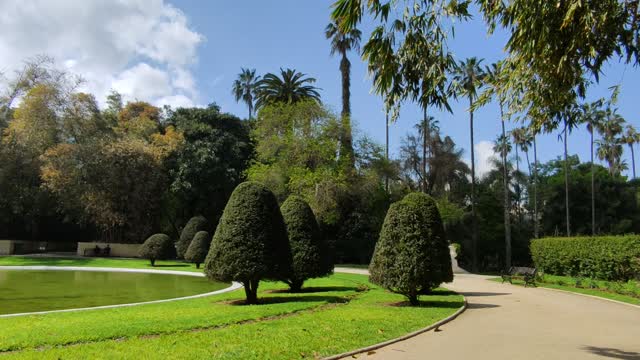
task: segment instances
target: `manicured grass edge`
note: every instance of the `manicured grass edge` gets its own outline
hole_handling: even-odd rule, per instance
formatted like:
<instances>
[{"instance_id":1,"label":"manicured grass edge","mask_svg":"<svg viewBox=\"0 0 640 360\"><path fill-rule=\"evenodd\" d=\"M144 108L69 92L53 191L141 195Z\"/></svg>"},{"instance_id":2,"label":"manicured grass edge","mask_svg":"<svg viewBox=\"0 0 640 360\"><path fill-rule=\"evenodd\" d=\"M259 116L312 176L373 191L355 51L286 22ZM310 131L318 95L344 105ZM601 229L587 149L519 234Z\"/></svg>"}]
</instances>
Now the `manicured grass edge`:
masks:
<instances>
[{"instance_id":1,"label":"manicured grass edge","mask_svg":"<svg viewBox=\"0 0 640 360\"><path fill-rule=\"evenodd\" d=\"M611 302L640 309L640 306L637 299L620 294L609 294L603 291L593 290L595 292L597 291L603 294L587 293L583 292L590 289L583 289L551 284L541 283L537 282L535 286L547 290L560 292L573 294ZM616 300L605 296L607 295L612 295L624 299L628 297L629 301L620 300ZM502 282L502 278L490 278L489 281ZM523 286L523 284L515 282L509 285Z\"/></svg>"},{"instance_id":2,"label":"manicured grass edge","mask_svg":"<svg viewBox=\"0 0 640 360\"><path fill-rule=\"evenodd\" d=\"M394 339L389 340L362 348L339 354L338 354L323 358L323 360L336 360L376 350L389 345L412 338L416 336L437 328L455 319L467 309L467 298L460 294L459 295L463 297L463 305L453 314L448 317L426 327L404 335Z\"/></svg>"}]
</instances>

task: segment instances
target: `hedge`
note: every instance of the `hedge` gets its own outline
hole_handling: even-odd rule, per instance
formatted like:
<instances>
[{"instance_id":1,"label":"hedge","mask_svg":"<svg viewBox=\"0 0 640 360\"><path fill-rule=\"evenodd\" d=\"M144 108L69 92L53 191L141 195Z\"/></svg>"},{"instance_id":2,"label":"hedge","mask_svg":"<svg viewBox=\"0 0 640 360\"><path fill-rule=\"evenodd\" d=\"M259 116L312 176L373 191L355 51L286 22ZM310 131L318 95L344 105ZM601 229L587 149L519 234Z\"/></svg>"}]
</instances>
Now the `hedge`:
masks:
<instances>
[{"instance_id":1,"label":"hedge","mask_svg":"<svg viewBox=\"0 0 640 360\"><path fill-rule=\"evenodd\" d=\"M559 238L545 238L534 240L530 244L531 253L535 266L541 271L549 274L591 278L607 280L626 281L640 275L640 236L636 235L618 236L581 237Z\"/></svg>"},{"instance_id":2,"label":"hedge","mask_svg":"<svg viewBox=\"0 0 640 360\"><path fill-rule=\"evenodd\" d=\"M175 256L175 250L173 242L168 235L159 233L161 234L154 234L147 239L139 249L139 257L149 259L151 266L155 266L155 260L163 260L171 258Z\"/></svg>"},{"instance_id":3,"label":"hedge","mask_svg":"<svg viewBox=\"0 0 640 360\"><path fill-rule=\"evenodd\" d=\"M186 252L190 244L196 233L200 231L204 231L208 230L208 222L204 216L199 215L191 218L184 227L182 231L179 239L176 245L177 254L178 258L184 258Z\"/></svg>"},{"instance_id":4,"label":"hedge","mask_svg":"<svg viewBox=\"0 0 640 360\"><path fill-rule=\"evenodd\" d=\"M200 264L203 263L208 253L212 239L207 231L200 231L196 233L187 250L184 256L185 260L196 264L196 268L200 268Z\"/></svg>"}]
</instances>

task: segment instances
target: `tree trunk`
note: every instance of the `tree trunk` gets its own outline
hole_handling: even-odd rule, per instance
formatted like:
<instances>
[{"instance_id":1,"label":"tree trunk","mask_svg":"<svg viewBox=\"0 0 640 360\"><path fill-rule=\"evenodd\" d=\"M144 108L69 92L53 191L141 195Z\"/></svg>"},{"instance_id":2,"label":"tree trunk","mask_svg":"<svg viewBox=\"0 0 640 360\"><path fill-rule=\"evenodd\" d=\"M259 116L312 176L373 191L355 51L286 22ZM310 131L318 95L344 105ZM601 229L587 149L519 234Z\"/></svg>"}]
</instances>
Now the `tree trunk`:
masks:
<instances>
[{"instance_id":1,"label":"tree trunk","mask_svg":"<svg viewBox=\"0 0 640 360\"><path fill-rule=\"evenodd\" d=\"M566 119L564 122L564 146L565 180L565 197L566 219L566 231L567 237L571 236L570 227L570 221L569 198L569 177L568 154L568 147L567 143L568 135L568 125Z\"/></svg>"},{"instance_id":2,"label":"tree trunk","mask_svg":"<svg viewBox=\"0 0 640 360\"><path fill-rule=\"evenodd\" d=\"M595 236L595 181L594 150L594 136L593 131L595 130L592 125L590 136L590 148L591 170L591 218L592 236Z\"/></svg>"},{"instance_id":3,"label":"tree trunk","mask_svg":"<svg viewBox=\"0 0 640 360\"><path fill-rule=\"evenodd\" d=\"M505 243L505 268L508 270L511 266L511 238L510 215L510 204L508 184L507 157L507 147L503 146L502 154L503 170L503 189L504 199L503 203L504 209ZM503 140L506 140L505 124L503 114L502 103L500 107Z\"/></svg>"},{"instance_id":4,"label":"tree trunk","mask_svg":"<svg viewBox=\"0 0 640 360\"><path fill-rule=\"evenodd\" d=\"M423 137L422 166L422 189L423 193L427 194L427 151L428 141L427 137L429 124L428 125L427 110L426 105L423 109L423 117L424 115L422 127L423 132L422 137Z\"/></svg>"},{"instance_id":5,"label":"tree trunk","mask_svg":"<svg viewBox=\"0 0 640 360\"><path fill-rule=\"evenodd\" d=\"M354 151L352 142L351 123L350 118L351 114L350 109L350 69L351 65L345 53L342 53L342 59L340 63L340 69L342 76L342 112L341 114L342 120L341 152L341 156L345 158L350 169L355 169L355 162Z\"/></svg>"},{"instance_id":6,"label":"tree trunk","mask_svg":"<svg viewBox=\"0 0 640 360\"><path fill-rule=\"evenodd\" d=\"M636 176L636 173L635 158L633 144L630 145L630 146L632 162L632 171L633 177L635 180Z\"/></svg>"},{"instance_id":7,"label":"tree trunk","mask_svg":"<svg viewBox=\"0 0 640 360\"><path fill-rule=\"evenodd\" d=\"M287 284L288 284L290 288L290 292L297 293L298 293L301 291L304 281L305 280L301 280L295 279L296 280L288 281Z\"/></svg>"},{"instance_id":8,"label":"tree trunk","mask_svg":"<svg viewBox=\"0 0 640 360\"><path fill-rule=\"evenodd\" d=\"M199 269L200 267L200 263L198 262L196 262L196 268Z\"/></svg>"},{"instance_id":9,"label":"tree trunk","mask_svg":"<svg viewBox=\"0 0 640 360\"><path fill-rule=\"evenodd\" d=\"M259 280L251 280L243 282L245 292L246 300L246 304L256 304L257 302L257 289L259 284Z\"/></svg>"},{"instance_id":10,"label":"tree trunk","mask_svg":"<svg viewBox=\"0 0 640 360\"><path fill-rule=\"evenodd\" d=\"M253 106L251 102L248 104L249 110L249 120L253 119L252 118L252 114Z\"/></svg>"},{"instance_id":11,"label":"tree trunk","mask_svg":"<svg viewBox=\"0 0 640 360\"><path fill-rule=\"evenodd\" d=\"M155 259L151 258L150 261L151 266L154 267L155 265Z\"/></svg>"},{"instance_id":12,"label":"tree trunk","mask_svg":"<svg viewBox=\"0 0 640 360\"><path fill-rule=\"evenodd\" d=\"M477 224L475 204L475 160L474 141L473 112L474 111L470 110L470 132L471 154L471 197L472 219L472 268L473 272L478 272L477 240ZM472 99L470 96L469 101L471 110L472 104Z\"/></svg>"},{"instance_id":13,"label":"tree trunk","mask_svg":"<svg viewBox=\"0 0 640 360\"><path fill-rule=\"evenodd\" d=\"M388 162L389 158L389 115L387 110L385 120L386 121L385 126L385 138L386 136L385 143L385 158ZM389 191L389 176L390 175L386 174L385 179L385 189L388 194Z\"/></svg>"},{"instance_id":14,"label":"tree trunk","mask_svg":"<svg viewBox=\"0 0 640 360\"><path fill-rule=\"evenodd\" d=\"M405 296L408 298L409 302L412 306L417 306L420 304L417 292L413 292Z\"/></svg>"},{"instance_id":15,"label":"tree trunk","mask_svg":"<svg viewBox=\"0 0 640 360\"><path fill-rule=\"evenodd\" d=\"M515 183L516 197L516 211L518 220L518 224L521 224L521 213L520 209L521 191L519 182L516 179ZM514 141L514 145L516 154L516 175L519 175L520 171L519 170L519 153L518 149L519 145Z\"/></svg>"},{"instance_id":16,"label":"tree trunk","mask_svg":"<svg viewBox=\"0 0 640 360\"><path fill-rule=\"evenodd\" d=\"M534 180L533 178L534 184L534 238L539 238L539 227L538 206L537 191L538 181L537 176L538 172L537 155L537 144L535 134L533 136L534 158Z\"/></svg>"}]
</instances>

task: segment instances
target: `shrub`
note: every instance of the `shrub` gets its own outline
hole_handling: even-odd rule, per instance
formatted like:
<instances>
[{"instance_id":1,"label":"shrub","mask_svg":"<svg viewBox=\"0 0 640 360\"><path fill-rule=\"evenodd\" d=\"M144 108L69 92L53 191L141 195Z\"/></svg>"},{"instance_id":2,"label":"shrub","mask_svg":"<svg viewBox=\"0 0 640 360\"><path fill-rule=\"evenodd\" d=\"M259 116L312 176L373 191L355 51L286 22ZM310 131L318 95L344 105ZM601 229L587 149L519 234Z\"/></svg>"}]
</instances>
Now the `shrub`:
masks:
<instances>
[{"instance_id":1,"label":"shrub","mask_svg":"<svg viewBox=\"0 0 640 360\"><path fill-rule=\"evenodd\" d=\"M192 240L197 232L202 231L206 231L208 227L208 222L205 217L199 215L191 218L184 227L182 231L179 239L176 245L177 254L179 258L184 258L186 252Z\"/></svg>"},{"instance_id":2,"label":"shrub","mask_svg":"<svg viewBox=\"0 0 640 360\"><path fill-rule=\"evenodd\" d=\"M189 246L185 254L184 258L188 261L196 264L196 268L199 268L201 263L203 263L206 257L210 247L211 241L211 237L207 231L199 231L194 237Z\"/></svg>"},{"instance_id":3,"label":"shrub","mask_svg":"<svg viewBox=\"0 0 640 360\"><path fill-rule=\"evenodd\" d=\"M413 193L408 195L402 200L393 204L390 208L385 219L374 253L370 267L370 281L394 292L405 295L411 304L418 305L418 295L426 293L443 282L451 281L453 277L447 241L444 234L444 230L437 206L434 200L427 195L420 193Z\"/></svg>"},{"instance_id":4,"label":"shrub","mask_svg":"<svg viewBox=\"0 0 640 360\"><path fill-rule=\"evenodd\" d=\"M220 281L240 281L244 286L247 303L252 304L257 301L257 290L260 280L265 279L279 280L287 277L291 272L291 254L285 226L277 201L273 193L260 183L252 182L246 182L239 185L233 192L225 208L212 241L211 247L205 261L205 272L208 277Z\"/></svg>"},{"instance_id":5,"label":"shrub","mask_svg":"<svg viewBox=\"0 0 640 360\"><path fill-rule=\"evenodd\" d=\"M282 215L286 226L292 257L292 272L285 281L290 287L291 291L299 291L302 287L304 281L310 278L321 277L331 274L333 269L328 251L328 244L322 239L315 216L309 205L302 198L295 196L290 196L281 206Z\"/></svg>"},{"instance_id":6,"label":"shrub","mask_svg":"<svg viewBox=\"0 0 640 360\"><path fill-rule=\"evenodd\" d=\"M141 258L150 259L151 266L155 266L155 260L161 260L168 259L174 257L175 251L174 244L171 240L168 235L164 234L155 234L151 236L144 242L139 251L139 255Z\"/></svg>"},{"instance_id":7,"label":"shrub","mask_svg":"<svg viewBox=\"0 0 640 360\"><path fill-rule=\"evenodd\" d=\"M579 276L607 280L618 280L627 281L640 273L640 236L636 235L622 236L579 237L561 238L545 238L533 240L530 246L533 261L536 267L545 273L569 276Z\"/></svg>"}]
</instances>

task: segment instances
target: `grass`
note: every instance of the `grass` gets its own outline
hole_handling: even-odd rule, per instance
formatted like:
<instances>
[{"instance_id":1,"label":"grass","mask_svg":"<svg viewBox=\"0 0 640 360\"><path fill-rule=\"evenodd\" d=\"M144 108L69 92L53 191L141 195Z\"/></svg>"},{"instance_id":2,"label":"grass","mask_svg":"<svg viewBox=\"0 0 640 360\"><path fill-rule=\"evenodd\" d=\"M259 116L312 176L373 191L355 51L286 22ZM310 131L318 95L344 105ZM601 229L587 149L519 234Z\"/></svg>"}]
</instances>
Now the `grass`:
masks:
<instances>
[{"instance_id":1,"label":"grass","mask_svg":"<svg viewBox=\"0 0 640 360\"><path fill-rule=\"evenodd\" d=\"M334 266L339 267L349 268L364 269L368 269L369 265L370 264L337 264Z\"/></svg>"},{"instance_id":2,"label":"grass","mask_svg":"<svg viewBox=\"0 0 640 360\"><path fill-rule=\"evenodd\" d=\"M351 274L336 274L328 278L309 280L304 286L309 290L298 294L287 293L282 283L261 282L259 295L263 304L253 306L239 305L237 301L243 298L243 290L203 298L134 307L9 318L0 318L0 359L68 359L81 358L164 359L168 358L203 359L249 359L314 358L326 356L385 341L424 327L450 315L462 306L463 300L459 295L440 289L433 295L422 297L423 302L421 307L391 306L404 301L404 297L387 292L369 283L366 276ZM17 260L0 258L0 266ZM137 260L123 260L122 266L129 266ZM119 260L109 259L114 267ZM89 262L88 266L99 266Z\"/></svg>"},{"instance_id":3,"label":"grass","mask_svg":"<svg viewBox=\"0 0 640 360\"><path fill-rule=\"evenodd\" d=\"M542 287L561 290L594 296L618 301L635 305L640 305L640 298L630 295L617 293L611 290L611 282L596 280L582 280L582 286L592 286L591 283L599 288L579 287L576 286L576 279L567 276L545 275L542 278L536 281L537 286ZM626 284L627 287L636 288L640 287L637 282L631 282ZM513 284L523 286L524 282L517 279L513 279ZM491 281L502 282L502 278L492 278ZM626 285L615 285L624 287Z\"/></svg>"},{"instance_id":4,"label":"grass","mask_svg":"<svg viewBox=\"0 0 640 360\"><path fill-rule=\"evenodd\" d=\"M144 269L167 270L188 271L201 272L203 269L196 269L195 265L186 262L178 261L157 261L155 267L151 266L148 260L136 259L100 258L56 258L20 256L0 256L0 266L39 266L43 265L50 266L79 266L102 267L129 268Z\"/></svg>"}]
</instances>

